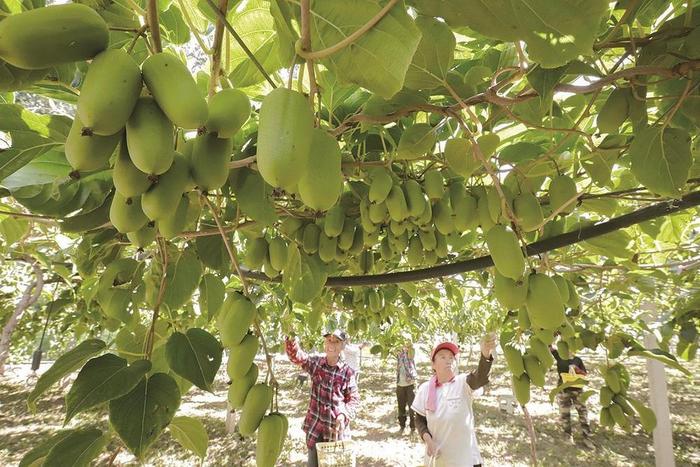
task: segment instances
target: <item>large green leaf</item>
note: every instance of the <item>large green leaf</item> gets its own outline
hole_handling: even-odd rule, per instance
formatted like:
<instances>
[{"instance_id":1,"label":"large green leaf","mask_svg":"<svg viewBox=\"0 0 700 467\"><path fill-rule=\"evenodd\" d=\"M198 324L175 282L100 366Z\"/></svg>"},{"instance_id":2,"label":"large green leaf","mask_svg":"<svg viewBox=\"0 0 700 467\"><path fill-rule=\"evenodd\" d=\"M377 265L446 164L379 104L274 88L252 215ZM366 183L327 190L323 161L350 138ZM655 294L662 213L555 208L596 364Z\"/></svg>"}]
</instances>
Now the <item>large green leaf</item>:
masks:
<instances>
[{"instance_id":1,"label":"large green leaf","mask_svg":"<svg viewBox=\"0 0 700 467\"><path fill-rule=\"evenodd\" d=\"M198 286L202 272L202 263L192 249L186 249L179 257L175 263L168 265L168 272L166 278L166 287L163 299L163 303L167 304L171 310L177 310L187 303Z\"/></svg>"},{"instance_id":2,"label":"large green leaf","mask_svg":"<svg viewBox=\"0 0 700 467\"><path fill-rule=\"evenodd\" d=\"M24 237L30 230L29 220L25 219L6 216L0 223L0 236L3 240L1 244L5 247L9 247L17 241Z\"/></svg>"},{"instance_id":3,"label":"large green leaf","mask_svg":"<svg viewBox=\"0 0 700 467\"><path fill-rule=\"evenodd\" d=\"M202 263L208 267L224 273L228 272L231 266L229 257L223 240L219 234L214 235L202 236L195 238L196 250L200 258ZM203 221L200 225L200 230L214 230L218 227L212 222ZM229 241L233 241L231 232L227 234Z\"/></svg>"},{"instance_id":4,"label":"large green leaf","mask_svg":"<svg viewBox=\"0 0 700 467\"><path fill-rule=\"evenodd\" d=\"M282 66L279 51L279 41L275 32L273 17L270 13L270 2L265 0L251 0L246 3L244 8L228 15L230 23L243 40L247 46L268 73L275 71ZM265 79L242 48L235 42L230 53L229 68L233 71L228 75L235 87L244 87L256 84Z\"/></svg>"},{"instance_id":5,"label":"large green leaf","mask_svg":"<svg viewBox=\"0 0 700 467\"><path fill-rule=\"evenodd\" d=\"M548 0L443 0L415 0L420 13L443 16L451 26L467 26L488 37L510 42L521 40L526 43L529 58L545 68L553 68L561 66L581 55L591 55L593 44L598 34L602 20L608 15L608 0L562 0L555 2Z\"/></svg>"},{"instance_id":6,"label":"large green leaf","mask_svg":"<svg viewBox=\"0 0 700 467\"><path fill-rule=\"evenodd\" d=\"M187 330L186 334L176 332L171 335L166 345L166 357L171 369L177 374L204 390L211 391L211 386L221 363L223 348L217 339L205 330L197 328L192 328Z\"/></svg>"},{"instance_id":7,"label":"large green leaf","mask_svg":"<svg viewBox=\"0 0 700 467\"><path fill-rule=\"evenodd\" d=\"M192 452L202 459L206 457L206 452L208 447L209 441L208 435L206 429L201 421L191 417L181 416L174 417L169 427L170 432L182 447Z\"/></svg>"},{"instance_id":8,"label":"large green leaf","mask_svg":"<svg viewBox=\"0 0 700 467\"><path fill-rule=\"evenodd\" d=\"M440 86L445 82L445 78L453 63L456 40L454 34L446 24L430 17L420 16L416 19L416 24L421 32L421 39L405 77L405 87L411 89L430 89Z\"/></svg>"},{"instance_id":9,"label":"large green leaf","mask_svg":"<svg viewBox=\"0 0 700 467\"><path fill-rule=\"evenodd\" d=\"M88 359L101 352L106 348L106 344L102 340L96 339L89 339L82 342L77 346L59 357L49 369L41 375L32 391L27 398L27 403L30 410L34 412L36 408L35 402L49 387L84 364Z\"/></svg>"},{"instance_id":10,"label":"large green leaf","mask_svg":"<svg viewBox=\"0 0 700 467\"><path fill-rule=\"evenodd\" d=\"M101 453L110 441L110 437L109 433L103 434L101 430L94 428L87 428L85 429L75 430L59 441L51 448L42 465L46 466L85 467L89 466L94 459Z\"/></svg>"},{"instance_id":11,"label":"large green leaf","mask_svg":"<svg viewBox=\"0 0 700 467\"><path fill-rule=\"evenodd\" d=\"M36 142L28 146L22 147L11 147L8 149L0 149L0 185L4 185L5 179L19 170L31 161L45 153L59 146L63 146L63 143L56 142L46 139Z\"/></svg>"},{"instance_id":12,"label":"large green leaf","mask_svg":"<svg viewBox=\"0 0 700 467\"><path fill-rule=\"evenodd\" d=\"M167 39L172 43L177 44L186 44L190 39L190 31L187 25L184 21L181 11L176 5L171 5L169 9L159 15L159 22L162 28L164 28Z\"/></svg>"},{"instance_id":13,"label":"large green leaf","mask_svg":"<svg viewBox=\"0 0 700 467\"><path fill-rule=\"evenodd\" d=\"M402 3L398 2L382 20L355 42L321 61L343 81L357 84L387 99L397 93L403 86L407 72L421 37L420 31L407 13ZM312 50L319 50L335 45L350 35L376 15L383 7L375 0L357 0L350 2L343 0L313 0L311 4Z\"/></svg>"},{"instance_id":14,"label":"large green leaf","mask_svg":"<svg viewBox=\"0 0 700 467\"><path fill-rule=\"evenodd\" d=\"M207 321L214 319L222 305L224 300L225 290L225 286L222 280L216 275L209 273L203 276L199 288L199 304L201 314L207 318Z\"/></svg>"},{"instance_id":15,"label":"large green leaf","mask_svg":"<svg viewBox=\"0 0 700 467\"><path fill-rule=\"evenodd\" d=\"M271 197L272 187L265 182L259 172L246 168L240 168L232 188L237 197L237 200L242 213L263 225L272 225L278 218Z\"/></svg>"},{"instance_id":16,"label":"large green leaf","mask_svg":"<svg viewBox=\"0 0 700 467\"><path fill-rule=\"evenodd\" d=\"M327 272L324 265L317 255L311 256L301 253L296 245L292 244L288 250L287 266L284 268L283 283L284 290L289 294L289 298L298 303L309 303L315 298L320 295L327 279Z\"/></svg>"},{"instance_id":17,"label":"large green leaf","mask_svg":"<svg viewBox=\"0 0 700 467\"><path fill-rule=\"evenodd\" d=\"M295 44L298 39L298 35L294 29L291 22L293 15L292 9L290 3L285 0L270 0L270 14L272 15L278 43L278 53L281 65L285 67L291 65L292 61L295 57Z\"/></svg>"},{"instance_id":18,"label":"large green leaf","mask_svg":"<svg viewBox=\"0 0 700 467\"><path fill-rule=\"evenodd\" d=\"M526 76L529 83L537 92L539 96L541 104L544 108L549 108L551 104L553 95L553 91L555 87L566 73L568 66L563 66L552 69L546 69L539 66L536 66L529 71Z\"/></svg>"},{"instance_id":19,"label":"large green leaf","mask_svg":"<svg viewBox=\"0 0 700 467\"><path fill-rule=\"evenodd\" d=\"M23 456L18 465L18 467L35 467L42 466L48 454L53 447L61 441L78 430L69 430L60 431L42 442L33 448Z\"/></svg>"},{"instance_id":20,"label":"large green leaf","mask_svg":"<svg viewBox=\"0 0 700 467\"><path fill-rule=\"evenodd\" d=\"M671 367L680 371L687 376L692 376L691 372L680 364L675 357L667 352L665 352L660 349L630 349L627 354L630 356L638 356L659 361L665 365Z\"/></svg>"},{"instance_id":21,"label":"large green leaf","mask_svg":"<svg viewBox=\"0 0 700 467\"><path fill-rule=\"evenodd\" d=\"M181 397L177 384L173 378L164 373L157 373L147 378L143 378L139 384L130 392L121 398L110 401L109 406L109 417L111 425L131 452L139 458L143 458L148 449L156 440L171 421L180 404Z\"/></svg>"},{"instance_id":22,"label":"large green leaf","mask_svg":"<svg viewBox=\"0 0 700 467\"><path fill-rule=\"evenodd\" d=\"M632 163L631 169L638 180L652 192L663 196L678 197L687 181L692 163L692 157L690 149L690 136L686 131L674 128L664 128L657 126L645 128L637 133L630 147L629 151Z\"/></svg>"},{"instance_id":23,"label":"large green leaf","mask_svg":"<svg viewBox=\"0 0 700 467\"><path fill-rule=\"evenodd\" d=\"M33 133L40 137L56 142L64 142L70 129L71 121L68 117L57 115L42 115L34 113L17 104L0 104L0 130L5 132L16 133L26 132Z\"/></svg>"},{"instance_id":24,"label":"large green leaf","mask_svg":"<svg viewBox=\"0 0 700 467\"><path fill-rule=\"evenodd\" d=\"M11 190L15 190L22 187L36 185L52 183L61 179L66 180L72 169L66 159L64 153L57 151L48 151L32 160L15 172L7 177L2 181L2 185ZM80 182L73 182L77 187Z\"/></svg>"},{"instance_id":25,"label":"large green leaf","mask_svg":"<svg viewBox=\"0 0 700 467\"><path fill-rule=\"evenodd\" d=\"M586 156L582 159L581 164L592 180L598 187L607 187L611 182L611 176L613 167L618 157L618 154L612 151L597 151Z\"/></svg>"},{"instance_id":26,"label":"large green leaf","mask_svg":"<svg viewBox=\"0 0 700 467\"><path fill-rule=\"evenodd\" d=\"M66 396L66 411L65 424L69 421L78 413L105 402L123 396L133 389L140 380L151 368L151 362L147 360L138 360L127 366L128 361L110 353L101 356L88 361L81 370Z\"/></svg>"},{"instance_id":27,"label":"large green leaf","mask_svg":"<svg viewBox=\"0 0 700 467\"><path fill-rule=\"evenodd\" d=\"M632 239L630 235L623 230L618 230L613 232L597 237L586 240L583 243L586 249L595 254L599 254L605 256L612 257L631 258L634 253L629 248Z\"/></svg>"}]
</instances>

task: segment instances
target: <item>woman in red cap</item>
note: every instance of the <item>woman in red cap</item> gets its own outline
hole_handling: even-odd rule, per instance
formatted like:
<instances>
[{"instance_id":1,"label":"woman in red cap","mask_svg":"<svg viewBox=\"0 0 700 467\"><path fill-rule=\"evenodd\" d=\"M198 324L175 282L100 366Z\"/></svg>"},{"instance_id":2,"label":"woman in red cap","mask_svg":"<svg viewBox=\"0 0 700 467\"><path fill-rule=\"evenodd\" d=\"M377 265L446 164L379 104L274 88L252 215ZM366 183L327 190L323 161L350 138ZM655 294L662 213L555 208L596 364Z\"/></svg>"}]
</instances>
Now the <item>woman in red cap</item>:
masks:
<instances>
[{"instance_id":1,"label":"woman in red cap","mask_svg":"<svg viewBox=\"0 0 700 467\"><path fill-rule=\"evenodd\" d=\"M417 429L426 446L426 456L425 465L433 467L455 467L480 466L482 461L477 442L474 427L474 417L472 409L473 391L485 385L488 381L488 376L493 359L492 353L496 345L496 338L494 334L490 334L481 340L481 356L477 370L467 374L457 374L457 364L456 357L459 352L458 346L451 342L442 342L435 347L431 354L432 366L434 373L430 380L420 385L411 408L415 411Z\"/></svg>"}]
</instances>

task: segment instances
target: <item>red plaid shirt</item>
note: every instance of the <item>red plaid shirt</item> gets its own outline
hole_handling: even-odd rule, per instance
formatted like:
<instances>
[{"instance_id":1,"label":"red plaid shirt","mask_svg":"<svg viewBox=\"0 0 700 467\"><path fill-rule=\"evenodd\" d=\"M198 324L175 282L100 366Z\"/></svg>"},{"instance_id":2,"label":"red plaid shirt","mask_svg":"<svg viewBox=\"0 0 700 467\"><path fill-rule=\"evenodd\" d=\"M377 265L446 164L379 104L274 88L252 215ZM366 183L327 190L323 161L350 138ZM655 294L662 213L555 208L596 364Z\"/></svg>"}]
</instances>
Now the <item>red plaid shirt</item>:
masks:
<instances>
[{"instance_id":1,"label":"red plaid shirt","mask_svg":"<svg viewBox=\"0 0 700 467\"><path fill-rule=\"evenodd\" d=\"M317 356L310 356L301 349L296 341L286 339L285 344L287 354L291 362L300 366L311 375L312 386L308 410L302 427L307 436L307 448L313 448L317 442L329 441L337 418L340 414L344 415L344 425L338 439L346 439L350 436L348 426L350 420L354 419L359 403L359 394L353 370L341 359L335 367L328 364L325 357Z\"/></svg>"}]
</instances>

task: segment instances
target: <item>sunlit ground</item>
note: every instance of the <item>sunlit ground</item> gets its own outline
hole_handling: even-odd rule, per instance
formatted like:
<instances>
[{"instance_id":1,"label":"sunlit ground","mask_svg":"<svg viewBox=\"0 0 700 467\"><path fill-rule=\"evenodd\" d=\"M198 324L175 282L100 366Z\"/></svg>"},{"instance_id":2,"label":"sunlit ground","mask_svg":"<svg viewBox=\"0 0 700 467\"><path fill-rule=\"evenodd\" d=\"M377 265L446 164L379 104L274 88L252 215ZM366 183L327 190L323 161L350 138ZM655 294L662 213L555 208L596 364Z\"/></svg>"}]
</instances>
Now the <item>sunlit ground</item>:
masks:
<instances>
[{"instance_id":1,"label":"sunlit ground","mask_svg":"<svg viewBox=\"0 0 700 467\"><path fill-rule=\"evenodd\" d=\"M410 439L408 433L399 438L395 402L395 376L393 362L364 358L360 385L362 404L354 429L358 466L421 466L423 450L417 439ZM557 407L548 401L547 392L538 388L533 393L533 401L528 405L537 433L537 453L542 465L589 466L593 465L636 466L654 464L652 438L637 426L631 434L601 430L594 423L593 450L587 449L580 444L568 444L557 426ZM7 376L0 380L0 465L15 465L28 450L61 428L64 412L63 397L69 386L62 391L56 388L39 401L37 415L27 412L25 400L34 382L26 383L29 370L27 366L10 366ZM499 395L510 394L509 377L503 370L503 362L496 360L489 389L475 403L478 439L486 465L512 466L529 465L530 444L522 413L512 415L499 411ZM197 417L205 423L210 437L210 446L203 465L254 466L254 441L227 434L225 422L226 381L223 366L213 395L194 388L185 397L179 414ZM675 370L668 371L674 442L677 465L700 465L700 398L698 387L700 364L689 365L695 379L687 379ZM298 371L283 357L278 357L276 373L281 384L280 409L289 416L290 429L280 465L303 467L306 461L304 437L301 427L308 399L308 387L297 388L294 379ZM145 465L159 466L198 465L199 460L182 449L166 431L154 447ZM646 367L643 360L636 359L632 361L632 396L646 400ZM69 426L90 422L107 427L104 411L79 415ZM113 465L138 465L133 456L121 449ZM588 401L590 419L598 420L597 395ZM106 465L117 444L112 442L109 451L98 458L98 465ZM419 363L419 373L424 379L429 375L427 363ZM584 360L591 369L601 360L584 355ZM602 380L593 372L591 387L599 388ZM556 383L556 374L550 372L547 391ZM45 364L39 372L49 368Z\"/></svg>"}]
</instances>

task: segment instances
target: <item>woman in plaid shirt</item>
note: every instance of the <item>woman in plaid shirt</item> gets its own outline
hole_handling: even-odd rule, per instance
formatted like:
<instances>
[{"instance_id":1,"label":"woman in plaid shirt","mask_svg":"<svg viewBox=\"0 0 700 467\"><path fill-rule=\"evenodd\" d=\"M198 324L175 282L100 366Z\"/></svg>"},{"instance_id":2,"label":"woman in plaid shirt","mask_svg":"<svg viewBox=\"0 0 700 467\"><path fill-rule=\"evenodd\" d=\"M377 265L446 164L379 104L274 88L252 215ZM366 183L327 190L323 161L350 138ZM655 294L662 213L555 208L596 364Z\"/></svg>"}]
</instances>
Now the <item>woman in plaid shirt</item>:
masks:
<instances>
[{"instance_id":1,"label":"woman in plaid shirt","mask_svg":"<svg viewBox=\"0 0 700 467\"><path fill-rule=\"evenodd\" d=\"M355 418L359 402L359 394L353 371L340 357L347 337L343 331L336 330L324 335L324 346L325 356L310 356L300 348L298 342L287 337L285 341L286 352L291 362L299 366L311 375L311 393L307 414L303 424L303 429L306 434L308 453L308 466L315 467L319 464L315 444L319 442L349 438L349 421Z\"/></svg>"}]
</instances>

